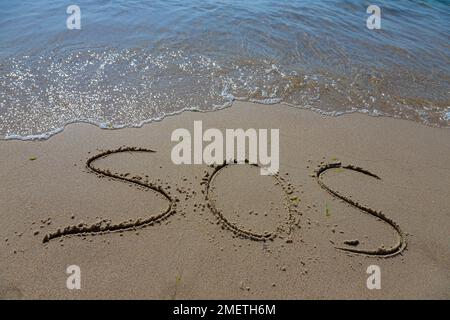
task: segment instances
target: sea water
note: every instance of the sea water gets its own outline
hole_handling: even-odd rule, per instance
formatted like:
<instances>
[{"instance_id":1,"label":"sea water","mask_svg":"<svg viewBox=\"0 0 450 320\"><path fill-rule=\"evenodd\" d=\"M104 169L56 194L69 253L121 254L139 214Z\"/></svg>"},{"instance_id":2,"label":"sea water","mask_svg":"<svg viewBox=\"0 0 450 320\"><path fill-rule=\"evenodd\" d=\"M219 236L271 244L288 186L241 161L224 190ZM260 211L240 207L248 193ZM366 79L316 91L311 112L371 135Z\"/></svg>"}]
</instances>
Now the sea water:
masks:
<instances>
[{"instance_id":1,"label":"sea water","mask_svg":"<svg viewBox=\"0 0 450 320\"><path fill-rule=\"evenodd\" d=\"M376 1L380 9L380 29L369 29L367 25L369 1L353 0L197 0L98 0L53 1L47 0L19 1L0 0L0 138L44 139L60 131L69 123L88 122L107 128L138 126L187 110L211 111L230 106L237 100L272 104L280 102L334 116L352 112L360 112L375 116L391 116L415 121L434 126L449 127L450 102L450 1L427 0ZM73 12L67 10L70 5L78 5L80 28L68 28L68 22Z\"/></svg>"}]
</instances>

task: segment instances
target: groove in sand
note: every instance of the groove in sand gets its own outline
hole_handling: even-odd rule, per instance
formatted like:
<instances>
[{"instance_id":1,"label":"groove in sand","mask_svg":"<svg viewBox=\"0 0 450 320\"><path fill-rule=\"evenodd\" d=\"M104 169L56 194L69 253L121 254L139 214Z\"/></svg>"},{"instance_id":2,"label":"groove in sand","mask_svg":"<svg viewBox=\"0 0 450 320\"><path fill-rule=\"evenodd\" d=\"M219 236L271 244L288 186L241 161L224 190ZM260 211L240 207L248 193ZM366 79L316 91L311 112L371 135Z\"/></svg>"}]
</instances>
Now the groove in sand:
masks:
<instances>
[{"instance_id":1,"label":"groove in sand","mask_svg":"<svg viewBox=\"0 0 450 320\"><path fill-rule=\"evenodd\" d=\"M236 235L248 239L258 241L262 241L273 240L277 236L277 232L256 233L237 226L226 218L221 211L216 208L214 201L211 197L211 185L216 176L223 170L233 165L237 165L237 160L232 163L228 163L224 162L223 164L217 166L213 166L214 170L211 175L208 173L204 179L206 183L206 195L205 200L207 201L207 205L210 209L217 217L222 224L225 228L231 231ZM285 193L284 186L283 188L284 183L280 177L276 174L272 176L279 183ZM290 206L288 206L289 212L289 220L292 220L292 211ZM250 164L246 158L245 163L255 167L261 167L256 164Z\"/></svg>"},{"instance_id":2,"label":"groove in sand","mask_svg":"<svg viewBox=\"0 0 450 320\"><path fill-rule=\"evenodd\" d=\"M174 199L160 186L155 185L149 182L145 182L138 179L128 178L117 173L112 173L108 170L97 168L93 165L96 161L102 158L105 158L113 154L128 152L130 153L135 152L154 153L155 151L148 149L132 147L125 147L114 150L109 150L96 155L88 159L86 163L87 169L100 176L103 176L115 179L120 181L127 182L152 190L162 195L165 199L169 201L169 205L165 211L145 219L139 219L132 221L121 222L117 224L103 223L104 221L99 222L95 224L89 225L82 224L69 226L63 229L59 229L55 232L44 235L43 244L57 238L73 235L97 235L106 233L127 231L131 231L140 228L144 228L158 221L163 220L175 212L177 199Z\"/></svg>"},{"instance_id":3,"label":"groove in sand","mask_svg":"<svg viewBox=\"0 0 450 320\"><path fill-rule=\"evenodd\" d=\"M364 206L357 202L341 194L337 191L329 187L323 182L322 178L325 172L329 170L339 168L349 170L363 174L381 181L381 178L365 169L351 165L343 165L339 162L336 163L331 163L323 165L316 170L316 177L318 182L321 187L332 195L344 201L354 207L368 214L378 218L393 228L398 235L398 241L393 247L387 248L379 248L375 250L370 250L341 247L336 247L336 249L354 253L380 257L391 257L400 254L407 246L406 236L396 222L384 215L381 211L377 211L369 207Z\"/></svg>"}]
</instances>

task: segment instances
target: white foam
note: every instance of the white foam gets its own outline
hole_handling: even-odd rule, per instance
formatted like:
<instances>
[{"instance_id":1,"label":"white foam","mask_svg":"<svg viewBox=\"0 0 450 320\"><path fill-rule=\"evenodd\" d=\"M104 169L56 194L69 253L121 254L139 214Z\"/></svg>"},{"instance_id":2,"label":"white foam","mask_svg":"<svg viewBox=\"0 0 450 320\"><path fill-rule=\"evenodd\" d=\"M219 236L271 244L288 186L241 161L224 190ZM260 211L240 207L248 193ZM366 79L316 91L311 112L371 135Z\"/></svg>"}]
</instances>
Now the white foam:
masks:
<instances>
[{"instance_id":1,"label":"white foam","mask_svg":"<svg viewBox=\"0 0 450 320\"><path fill-rule=\"evenodd\" d=\"M213 105L212 110L207 110L203 111L197 107L186 107L180 110L175 111L170 113L165 113L159 117L149 118L151 119L146 119L137 123L118 124L114 125L110 123L98 122L91 120L82 119L73 121L67 123L62 127L52 130L48 132L39 134L23 136L15 134L7 135L2 140L10 140L33 141L46 140L55 135L63 131L64 131L65 127L71 124L80 123L85 123L93 125L105 130L110 130L128 128L140 128L149 123L161 121L167 117L176 115L187 111L206 112L210 112L223 109L232 106L234 98L232 95L227 95L230 99L221 105Z\"/></svg>"},{"instance_id":2,"label":"white foam","mask_svg":"<svg viewBox=\"0 0 450 320\"><path fill-rule=\"evenodd\" d=\"M64 127L60 128L58 128L53 130L46 133L39 134L33 135L21 136L16 134L6 135L3 140L16 140L29 141L33 141L46 140L52 136L63 131Z\"/></svg>"},{"instance_id":3,"label":"white foam","mask_svg":"<svg viewBox=\"0 0 450 320\"><path fill-rule=\"evenodd\" d=\"M249 99L250 102L264 104L269 105L282 103L280 102L284 101L280 98L268 98L266 99Z\"/></svg>"},{"instance_id":4,"label":"white foam","mask_svg":"<svg viewBox=\"0 0 450 320\"><path fill-rule=\"evenodd\" d=\"M449 121L450 121L450 111L447 111L444 115L444 120Z\"/></svg>"}]
</instances>

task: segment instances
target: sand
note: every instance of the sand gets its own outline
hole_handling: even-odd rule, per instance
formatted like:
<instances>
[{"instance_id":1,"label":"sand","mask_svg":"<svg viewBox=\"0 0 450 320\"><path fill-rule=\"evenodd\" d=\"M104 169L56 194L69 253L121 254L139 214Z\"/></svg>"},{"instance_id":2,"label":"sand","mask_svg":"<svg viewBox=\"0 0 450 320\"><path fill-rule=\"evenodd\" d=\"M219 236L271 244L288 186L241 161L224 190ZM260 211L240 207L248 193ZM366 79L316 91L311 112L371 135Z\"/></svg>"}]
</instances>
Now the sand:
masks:
<instances>
[{"instance_id":1,"label":"sand","mask_svg":"<svg viewBox=\"0 0 450 320\"><path fill-rule=\"evenodd\" d=\"M329 299L450 299L450 257L449 253L450 207L450 131L403 120L354 114L338 117L326 117L313 112L280 105L268 106L237 102L232 108L210 113L186 112L137 129L106 130L85 124L74 124L46 141L0 141L0 176L0 298L53 299ZM261 176L257 167L244 164L213 168L206 165L175 165L170 161L171 133L178 128L192 128L194 120L203 120L203 128L280 128L280 171L278 176ZM81 290L69 290L66 286L66 267L77 264L81 271ZM372 265L380 266L382 289L368 290L366 269ZM109 150L118 150L101 158L97 155Z\"/></svg>"}]
</instances>

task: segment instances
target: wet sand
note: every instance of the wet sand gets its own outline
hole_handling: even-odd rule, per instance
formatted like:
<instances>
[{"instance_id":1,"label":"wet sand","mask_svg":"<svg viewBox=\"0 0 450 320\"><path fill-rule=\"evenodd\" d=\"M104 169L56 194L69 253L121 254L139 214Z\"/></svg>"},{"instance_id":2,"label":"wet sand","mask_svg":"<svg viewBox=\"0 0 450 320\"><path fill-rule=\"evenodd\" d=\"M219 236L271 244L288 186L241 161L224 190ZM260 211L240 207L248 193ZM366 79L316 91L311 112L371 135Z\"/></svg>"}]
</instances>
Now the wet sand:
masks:
<instances>
[{"instance_id":1,"label":"wet sand","mask_svg":"<svg viewBox=\"0 0 450 320\"><path fill-rule=\"evenodd\" d=\"M334 118L284 106L269 106L237 102L232 108L210 113L186 112L137 129L103 130L87 124L71 124L61 133L45 141L0 141L0 194L0 298L100 299L105 298L180 299L257 299L373 299L450 298L450 257L448 253L450 222L450 130L424 126L410 121L354 114ZM206 165L174 165L171 160L171 134L177 127L192 130L194 120L203 120L203 128L253 128L280 129L280 171L278 176L261 176L258 168L248 165L233 165L212 168ZM66 267L77 264L81 270L81 290L67 290ZM381 290L369 290L366 285L367 269L372 264L381 268Z\"/></svg>"}]
</instances>

